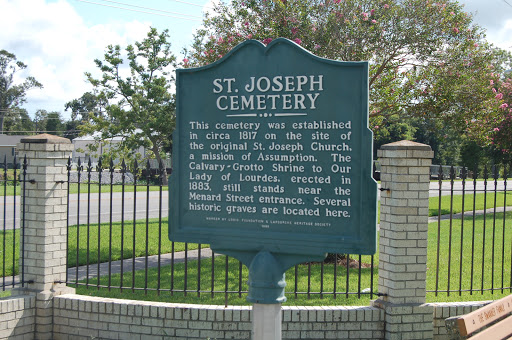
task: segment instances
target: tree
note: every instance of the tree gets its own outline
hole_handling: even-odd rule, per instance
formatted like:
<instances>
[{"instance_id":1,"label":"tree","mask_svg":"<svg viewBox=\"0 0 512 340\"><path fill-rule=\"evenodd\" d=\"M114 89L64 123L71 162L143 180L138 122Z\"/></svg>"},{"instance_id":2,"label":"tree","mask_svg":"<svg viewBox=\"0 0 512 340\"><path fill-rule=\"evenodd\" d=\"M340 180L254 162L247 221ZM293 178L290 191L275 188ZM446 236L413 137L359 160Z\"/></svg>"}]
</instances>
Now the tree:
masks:
<instances>
[{"instance_id":1,"label":"tree","mask_svg":"<svg viewBox=\"0 0 512 340\"><path fill-rule=\"evenodd\" d=\"M80 120L85 119L91 114L95 116L100 115L107 103L98 96L90 92L86 92L79 98L66 103L65 106L65 111L71 110L71 116L72 120Z\"/></svg>"},{"instance_id":2,"label":"tree","mask_svg":"<svg viewBox=\"0 0 512 340\"><path fill-rule=\"evenodd\" d=\"M431 164L440 165L455 165L459 164L461 156L460 148L464 141L463 136L455 129L450 125L444 123L441 119L417 117L411 119L411 124L415 127L414 140L417 142L429 145L434 152L434 157Z\"/></svg>"},{"instance_id":3,"label":"tree","mask_svg":"<svg viewBox=\"0 0 512 340\"><path fill-rule=\"evenodd\" d=\"M482 159L484 155L484 149L476 141L465 138L462 143L460 147L460 163L459 165L467 167L469 170L474 171L476 167L476 169L478 174L478 166L482 163Z\"/></svg>"},{"instance_id":4,"label":"tree","mask_svg":"<svg viewBox=\"0 0 512 340\"><path fill-rule=\"evenodd\" d=\"M36 133L46 133L46 126L48 115L48 111L42 109L38 109L40 110L37 110L34 116L34 120L35 128Z\"/></svg>"},{"instance_id":5,"label":"tree","mask_svg":"<svg viewBox=\"0 0 512 340\"><path fill-rule=\"evenodd\" d=\"M487 90L492 98L489 102L489 108L486 113L486 119L476 120L469 121L466 128L466 133L469 138L488 150L488 153L492 153L492 162L510 162L512 158L512 75L509 73L503 77L498 74L488 83Z\"/></svg>"},{"instance_id":6,"label":"tree","mask_svg":"<svg viewBox=\"0 0 512 340\"><path fill-rule=\"evenodd\" d=\"M512 81L512 76L509 72L505 79L499 81L498 86L492 88L493 92L495 95L495 109L497 113L495 119L490 127L492 129L491 136L487 140L492 146L506 155L509 161L512 159Z\"/></svg>"},{"instance_id":7,"label":"tree","mask_svg":"<svg viewBox=\"0 0 512 340\"><path fill-rule=\"evenodd\" d=\"M41 109L36 111L34 119L35 129L36 133L47 133L62 136L65 132L65 123L62 119L60 113L55 111L50 112Z\"/></svg>"},{"instance_id":8,"label":"tree","mask_svg":"<svg viewBox=\"0 0 512 340\"><path fill-rule=\"evenodd\" d=\"M115 137L122 137L123 141L111 147L122 153L128 150L135 150L142 146L150 151L149 155L161 163L167 158L166 152L171 148L171 137L175 124L175 96L170 92L174 79L169 72L175 61L175 57L171 52L168 31L166 30L159 34L156 29L151 28L145 39L132 45L127 46L126 51L129 70L129 75L123 76L123 69L124 63L119 45L113 46L108 46L103 61L95 60L96 65L102 73L101 79L95 79L90 73L86 73L87 79L94 86L96 103L89 107L85 104L86 112L100 103L105 110L99 114L89 113L87 122L80 127L82 134L92 134L99 131L103 140ZM86 98L82 97L84 105Z\"/></svg>"},{"instance_id":9,"label":"tree","mask_svg":"<svg viewBox=\"0 0 512 340\"><path fill-rule=\"evenodd\" d=\"M89 92L86 92L79 98L66 103L65 106L65 111L71 110L71 120L66 122L66 132L65 137L72 139L78 137L80 125L81 125L87 122L89 115L96 116L101 115L107 103L93 93Z\"/></svg>"},{"instance_id":10,"label":"tree","mask_svg":"<svg viewBox=\"0 0 512 340\"><path fill-rule=\"evenodd\" d=\"M381 121L380 125L376 125L373 127L374 133L374 157L376 158L377 154L377 150L379 150L382 145L402 140L414 140L414 134L416 129L406 120L401 119L398 115L392 115L394 116L389 116L382 120Z\"/></svg>"},{"instance_id":11,"label":"tree","mask_svg":"<svg viewBox=\"0 0 512 340\"><path fill-rule=\"evenodd\" d=\"M61 136L65 134L66 126L59 112L49 112L47 118L45 130L49 133Z\"/></svg>"},{"instance_id":12,"label":"tree","mask_svg":"<svg viewBox=\"0 0 512 340\"><path fill-rule=\"evenodd\" d=\"M34 131L35 126L32 120L25 109L15 107L10 109L7 113L4 118L4 124L5 132L9 132L11 134L21 134L24 132L26 133Z\"/></svg>"},{"instance_id":13,"label":"tree","mask_svg":"<svg viewBox=\"0 0 512 340\"><path fill-rule=\"evenodd\" d=\"M370 64L370 114L372 126L381 126L384 119L394 116L439 117L463 131L466 127L466 122L485 118L489 111L489 102L492 98L487 90L487 85L492 78L511 62L511 55L493 47L486 42L484 33L478 26L473 25L471 16L454 0L315 0L308 1L292 0L234 0L227 4L222 3L215 8L215 14L207 17L204 22L204 27L196 33L193 45L183 61L185 67L198 66L213 62L227 53L237 44L246 39L256 39L266 44L278 37L286 37L319 56L336 60L355 61L368 60Z\"/></svg>"},{"instance_id":14,"label":"tree","mask_svg":"<svg viewBox=\"0 0 512 340\"><path fill-rule=\"evenodd\" d=\"M15 55L5 50L0 50L0 133L3 133L4 129L4 119L6 115L11 110L18 107L26 101L26 97L27 91L33 88L42 88L42 86L34 77L28 76L21 84L15 84L15 74L22 70L26 69L28 67L22 62L17 60Z\"/></svg>"}]
</instances>

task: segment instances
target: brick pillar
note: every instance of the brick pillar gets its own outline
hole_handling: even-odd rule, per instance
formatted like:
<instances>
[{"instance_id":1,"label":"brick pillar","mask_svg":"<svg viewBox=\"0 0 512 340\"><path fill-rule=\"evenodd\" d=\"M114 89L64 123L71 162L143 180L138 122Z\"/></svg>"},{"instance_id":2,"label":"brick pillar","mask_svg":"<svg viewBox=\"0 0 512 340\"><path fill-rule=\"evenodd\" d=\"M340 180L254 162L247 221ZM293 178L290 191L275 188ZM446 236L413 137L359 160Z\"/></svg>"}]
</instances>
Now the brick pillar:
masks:
<instances>
[{"instance_id":1,"label":"brick pillar","mask_svg":"<svg viewBox=\"0 0 512 340\"><path fill-rule=\"evenodd\" d=\"M430 146L409 141L401 141L382 146L378 153L379 161L381 165L380 228L379 271L379 293L385 294L372 304L385 310L385 339L433 339L433 308L425 305L426 297L427 244L428 230L429 170L433 154Z\"/></svg>"},{"instance_id":2,"label":"brick pillar","mask_svg":"<svg viewBox=\"0 0 512 340\"><path fill-rule=\"evenodd\" d=\"M52 330L53 326L53 297L60 294L74 292L74 289L68 288L62 283L66 278L67 232L66 228L67 206L67 174L66 165L73 148L69 139L46 134L22 138L17 147L18 153L21 160L26 156L28 164L27 169L27 182L22 184L22 217L24 208L24 230L24 281L34 281L26 285L18 292L36 295L36 325L35 332L37 339L49 339L53 338Z\"/></svg>"}]
</instances>

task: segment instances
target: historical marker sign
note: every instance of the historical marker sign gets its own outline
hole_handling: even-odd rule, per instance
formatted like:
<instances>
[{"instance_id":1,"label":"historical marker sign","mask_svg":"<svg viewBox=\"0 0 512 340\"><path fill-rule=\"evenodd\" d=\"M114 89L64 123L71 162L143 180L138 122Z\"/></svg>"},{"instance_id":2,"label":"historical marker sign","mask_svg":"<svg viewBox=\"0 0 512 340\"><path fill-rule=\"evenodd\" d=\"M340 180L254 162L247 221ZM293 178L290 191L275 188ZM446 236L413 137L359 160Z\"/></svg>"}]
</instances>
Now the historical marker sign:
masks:
<instances>
[{"instance_id":1,"label":"historical marker sign","mask_svg":"<svg viewBox=\"0 0 512 340\"><path fill-rule=\"evenodd\" d=\"M364 62L338 62L319 58L286 39L278 39L266 46L256 41L245 41L219 61L205 67L177 70L177 122L173 140L173 171L170 184L169 235L172 240L210 244L215 249L227 249L258 252L262 250L274 253L316 255L328 252L372 254L376 251L376 210L377 186L372 177L372 134L368 127L368 64Z\"/></svg>"}]
</instances>

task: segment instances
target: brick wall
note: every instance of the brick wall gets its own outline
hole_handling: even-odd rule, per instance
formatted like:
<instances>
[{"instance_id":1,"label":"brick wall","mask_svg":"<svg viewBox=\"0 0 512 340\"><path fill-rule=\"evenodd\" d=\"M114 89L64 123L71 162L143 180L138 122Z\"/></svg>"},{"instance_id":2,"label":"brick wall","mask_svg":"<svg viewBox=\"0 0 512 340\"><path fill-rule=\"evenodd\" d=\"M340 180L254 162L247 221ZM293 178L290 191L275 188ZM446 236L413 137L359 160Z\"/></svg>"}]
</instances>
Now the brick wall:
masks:
<instances>
[{"instance_id":1,"label":"brick wall","mask_svg":"<svg viewBox=\"0 0 512 340\"><path fill-rule=\"evenodd\" d=\"M67 294L56 297L53 311L54 339L220 339L250 339L251 329L251 306L228 306L192 305L112 299ZM309 307L283 306L283 339L384 339L384 311L370 307L329 306ZM22 296L0 299L0 339L37 339L35 332L35 296ZM428 303L433 309L433 340L450 340L445 327L445 318L466 314L481 307L490 301L474 302Z\"/></svg>"},{"instance_id":2,"label":"brick wall","mask_svg":"<svg viewBox=\"0 0 512 340\"><path fill-rule=\"evenodd\" d=\"M433 316L434 334L434 339L439 340L448 340L452 339L448 334L445 325L445 319L452 317L469 313L487 304L492 301L484 301L478 302L463 302L441 303L430 303L429 305L433 306L434 312Z\"/></svg>"},{"instance_id":3,"label":"brick wall","mask_svg":"<svg viewBox=\"0 0 512 340\"><path fill-rule=\"evenodd\" d=\"M384 311L373 307L349 306L345 307L341 306L297 307L289 307L283 306L283 318L282 339L378 339L384 337Z\"/></svg>"},{"instance_id":4,"label":"brick wall","mask_svg":"<svg viewBox=\"0 0 512 340\"><path fill-rule=\"evenodd\" d=\"M35 296L24 296L22 297L11 297L3 299L0 299L0 339L34 339L35 319Z\"/></svg>"},{"instance_id":5,"label":"brick wall","mask_svg":"<svg viewBox=\"0 0 512 340\"><path fill-rule=\"evenodd\" d=\"M251 306L227 306L193 305L109 299L67 294L55 297L54 312L54 339L89 339L93 338L110 339L251 339ZM374 339L383 338L384 311L370 307L301 307L283 306L282 317L283 321L282 330L282 339Z\"/></svg>"}]
</instances>

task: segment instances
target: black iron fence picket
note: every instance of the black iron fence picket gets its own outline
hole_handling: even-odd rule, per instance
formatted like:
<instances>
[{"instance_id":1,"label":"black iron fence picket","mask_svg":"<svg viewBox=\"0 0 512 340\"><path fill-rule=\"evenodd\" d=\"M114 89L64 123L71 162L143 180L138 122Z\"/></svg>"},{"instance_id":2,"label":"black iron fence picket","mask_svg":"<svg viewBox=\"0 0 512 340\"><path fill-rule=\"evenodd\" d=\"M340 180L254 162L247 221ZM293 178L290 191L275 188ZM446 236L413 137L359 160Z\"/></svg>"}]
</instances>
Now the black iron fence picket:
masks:
<instances>
[{"instance_id":1,"label":"black iron fence picket","mask_svg":"<svg viewBox=\"0 0 512 340\"><path fill-rule=\"evenodd\" d=\"M510 192L507 187L510 166L485 166L480 173L476 166L472 172L464 166L456 171L455 167L451 167L446 178L446 169L440 166L432 170L436 178L437 188L431 188L431 196L438 198L436 225L430 227L431 231L435 231L435 254L429 258L428 266L435 284L427 289L427 293L432 293L436 296L443 294L479 294L512 291L512 207L506 207L510 202ZM441 207L449 204L449 211L445 212ZM428 239L432 243L434 239Z\"/></svg>"},{"instance_id":2,"label":"black iron fence picket","mask_svg":"<svg viewBox=\"0 0 512 340\"><path fill-rule=\"evenodd\" d=\"M179 244L168 240L166 207L167 203L166 169L161 165L153 169L149 163L140 166L136 161L129 167L124 160L119 164L100 161L96 165L87 160L85 170L79 158L77 163L69 167L69 185L75 187L76 203L68 217L69 244L77 248L72 252L68 252L69 273L66 283L93 289L116 289L122 294L139 291L147 294L152 291L159 295L163 293L212 297L219 296L228 302L233 298L241 298L247 294L247 270L238 260L212 252L207 245L195 244ZM375 279L367 277L375 274L373 256L343 255L331 254L331 263L309 263L295 266L295 271L292 295L297 298L304 296L325 298L376 296ZM152 209L157 210L156 216L149 213Z\"/></svg>"},{"instance_id":3,"label":"black iron fence picket","mask_svg":"<svg viewBox=\"0 0 512 340\"><path fill-rule=\"evenodd\" d=\"M26 157L20 163L16 156L8 163L6 156L0 165L2 169L0 173L1 191L3 195L2 203L0 206L2 218L0 236L1 242L0 255L1 273L0 290L4 291L19 287L24 287L27 282L25 282L25 264L24 251L25 219L26 209L24 209L25 203L25 188L20 185L27 180L27 169L28 163Z\"/></svg>"}]
</instances>

